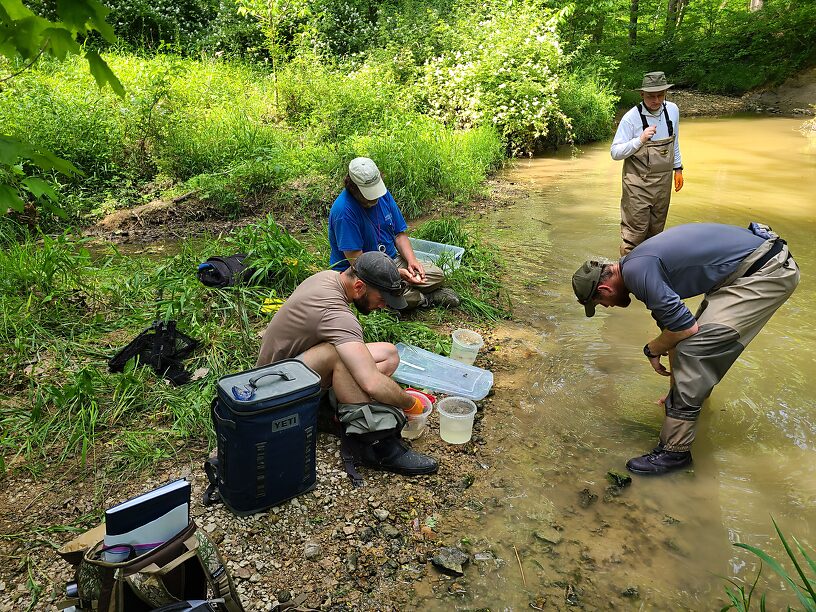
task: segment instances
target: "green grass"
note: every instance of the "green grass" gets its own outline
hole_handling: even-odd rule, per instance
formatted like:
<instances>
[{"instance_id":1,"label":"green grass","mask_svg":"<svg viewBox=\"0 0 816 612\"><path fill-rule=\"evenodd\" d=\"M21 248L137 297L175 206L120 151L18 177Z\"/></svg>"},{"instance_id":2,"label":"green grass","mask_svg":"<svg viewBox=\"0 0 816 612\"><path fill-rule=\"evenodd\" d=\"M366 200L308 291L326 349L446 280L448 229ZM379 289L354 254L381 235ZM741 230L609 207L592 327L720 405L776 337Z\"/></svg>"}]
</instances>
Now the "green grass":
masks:
<instances>
[{"instance_id":1,"label":"green grass","mask_svg":"<svg viewBox=\"0 0 816 612\"><path fill-rule=\"evenodd\" d=\"M808 551L794 536L792 540L796 547L795 551L773 518L772 520L777 535L784 548L787 556L795 571L790 572L776 559L760 548L744 543L735 543L734 546L748 551L755 555L762 563L755 579L750 585L741 584L731 579L727 579L731 586L725 588L726 595L730 603L722 608L720 612L726 612L733 609L739 612L747 612L752 609L752 604L756 601L755 596L756 587L761 574L763 565L767 565L782 579L785 586L795 597L805 612L816 612L816 556L812 551ZM765 592L759 597L759 610L765 612L767 605Z\"/></svg>"}]
</instances>

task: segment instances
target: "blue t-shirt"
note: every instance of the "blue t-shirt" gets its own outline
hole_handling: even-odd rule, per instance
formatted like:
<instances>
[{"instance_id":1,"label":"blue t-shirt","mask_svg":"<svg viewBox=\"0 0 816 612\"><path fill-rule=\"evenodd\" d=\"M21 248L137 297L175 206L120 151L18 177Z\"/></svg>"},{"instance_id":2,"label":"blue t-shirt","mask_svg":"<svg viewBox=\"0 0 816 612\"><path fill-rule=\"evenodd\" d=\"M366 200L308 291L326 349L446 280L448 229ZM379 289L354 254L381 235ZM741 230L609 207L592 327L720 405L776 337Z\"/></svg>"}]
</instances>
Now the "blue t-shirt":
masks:
<instances>
[{"instance_id":1,"label":"blue t-shirt","mask_svg":"<svg viewBox=\"0 0 816 612\"><path fill-rule=\"evenodd\" d=\"M736 270L743 259L759 247L765 241L748 230L730 225L699 223L673 227L643 242L620 260L621 271L625 285L636 298L645 304L660 327L675 331L685 330L693 326L695 318L681 300L707 293Z\"/></svg>"},{"instance_id":2,"label":"blue t-shirt","mask_svg":"<svg viewBox=\"0 0 816 612\"><path fill-rule=\"evenodd\" d=\"M407 230L407 225L400 210L390 192L379 198L376 204L370 208L365 208L356 201L350 193L344 189L332 205L329 216L328 236L331 250L330 257L330 267L335 270L342 271L350 267L343 251L352 251L361 250L365 252L377 250L381 244L389 256L393 258L399 255L394 242L396 235Z\"/></svg>"}]
</instances>

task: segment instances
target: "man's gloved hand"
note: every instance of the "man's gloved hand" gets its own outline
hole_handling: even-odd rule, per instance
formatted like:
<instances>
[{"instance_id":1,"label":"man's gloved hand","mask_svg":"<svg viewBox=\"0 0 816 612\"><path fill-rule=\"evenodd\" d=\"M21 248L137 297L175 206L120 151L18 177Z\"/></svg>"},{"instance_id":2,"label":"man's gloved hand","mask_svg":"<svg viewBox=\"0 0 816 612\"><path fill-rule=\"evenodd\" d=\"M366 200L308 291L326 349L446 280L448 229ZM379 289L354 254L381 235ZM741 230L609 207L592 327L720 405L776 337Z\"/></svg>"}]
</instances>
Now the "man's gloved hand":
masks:
<instances>
[{"instance_id":1,"label":"man's gloved hand","mask_svg":"<svg viewBox=\"0 0 816 612\"><path fill-rule=\"evenodd\" d=\"M674 182L675 192L679 192L682 188L684 183L683 174L682 170L674 170Z\"/></svg>"}]
</instances>

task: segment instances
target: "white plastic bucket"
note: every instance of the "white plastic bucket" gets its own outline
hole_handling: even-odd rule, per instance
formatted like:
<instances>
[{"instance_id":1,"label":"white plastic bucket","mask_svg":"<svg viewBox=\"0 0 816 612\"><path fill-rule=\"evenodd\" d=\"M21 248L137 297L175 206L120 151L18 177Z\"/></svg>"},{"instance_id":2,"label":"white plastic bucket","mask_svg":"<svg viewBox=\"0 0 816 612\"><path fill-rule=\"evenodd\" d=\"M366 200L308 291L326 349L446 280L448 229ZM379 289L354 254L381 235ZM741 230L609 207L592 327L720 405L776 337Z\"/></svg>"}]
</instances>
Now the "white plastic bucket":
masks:
<instances>
[{"instance_id":1,"label":"white plastic bucket","mask_svg":"<svg viewBox=\"0 0 816 612\"><path fill-rule=\"evenodd\" d=\"M437 410L439 414L440 436L444 441L453 444L464 444L471 439L474 420L477 408L474 402L468 399L460 397L447 397L437 402Z\"/></svg>"},{"instance_id":2,"label":"white plastic bucket","mask_svg":"<svg viewBox=\"0 0 816 612\"><path fill-rule=\"evenodd\" d=\"M483 339L480 334L471 330L463 329L458 329L452 332L452 345L450 357L455 360L468 365L473 365L479 351L484 343Z\"/></svg>"}]
</instances>

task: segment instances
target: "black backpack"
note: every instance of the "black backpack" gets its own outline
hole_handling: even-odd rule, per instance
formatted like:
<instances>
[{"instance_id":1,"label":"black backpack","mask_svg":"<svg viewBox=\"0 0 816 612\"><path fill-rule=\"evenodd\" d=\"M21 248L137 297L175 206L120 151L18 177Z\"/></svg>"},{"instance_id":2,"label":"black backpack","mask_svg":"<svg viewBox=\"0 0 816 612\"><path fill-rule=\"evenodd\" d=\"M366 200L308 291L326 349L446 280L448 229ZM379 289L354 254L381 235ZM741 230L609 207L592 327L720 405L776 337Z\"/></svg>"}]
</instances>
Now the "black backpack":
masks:
<instances>
[{"instance_id":1,"label":"black backpack","mask_svg":"<svg viewBox=\"0 0 816 612\"><path fill-rule=\"evenodd\" d=\"M204 263L199 264L197 273L200 281L207 286L219 288L227 287L236 285L247 280L251 277L252 273L243 263L247 255L241 253L225 257L217 256L208 258Z\"/></svg>"}]
</instances>

